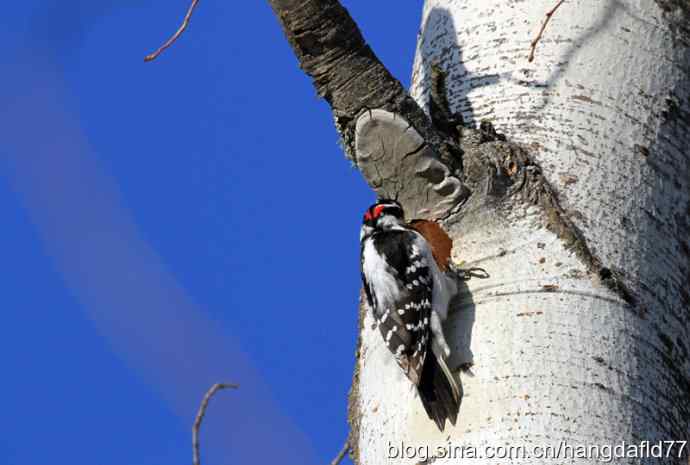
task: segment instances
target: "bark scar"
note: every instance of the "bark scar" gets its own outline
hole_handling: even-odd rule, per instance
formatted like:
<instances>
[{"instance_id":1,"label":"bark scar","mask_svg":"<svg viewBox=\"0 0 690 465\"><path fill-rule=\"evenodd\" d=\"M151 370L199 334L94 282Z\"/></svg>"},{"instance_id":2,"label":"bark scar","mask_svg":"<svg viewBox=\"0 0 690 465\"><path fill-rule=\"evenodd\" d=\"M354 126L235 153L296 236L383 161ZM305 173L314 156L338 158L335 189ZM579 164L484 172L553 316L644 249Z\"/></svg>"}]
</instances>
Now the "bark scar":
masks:
<instances>
[{"instance_id":1,"label":"bark scar","mask_svg":"<svg viewBox=\"0 0 690 465\"><path fill-rule=\"evenodd\" d=\"M543 214L545 227L560 239L567 250L571 250L586 267L591 277L597 280L631 307L636 307L639 299L624 281L623 272L607 266L591 250L583 234L569 218L567 213L561 206L556 192L544 176L542 167L533 159L523 147L510 141L502 134L498 133L489 121L483 121L478 130L465 128L460 144L464 154L465 170L465 182L475 196L484 196L487 203L498 204L509 199L540 207ZM489 189L480 189L481 185L488 185Z\"/></svg>"}]
</instances>

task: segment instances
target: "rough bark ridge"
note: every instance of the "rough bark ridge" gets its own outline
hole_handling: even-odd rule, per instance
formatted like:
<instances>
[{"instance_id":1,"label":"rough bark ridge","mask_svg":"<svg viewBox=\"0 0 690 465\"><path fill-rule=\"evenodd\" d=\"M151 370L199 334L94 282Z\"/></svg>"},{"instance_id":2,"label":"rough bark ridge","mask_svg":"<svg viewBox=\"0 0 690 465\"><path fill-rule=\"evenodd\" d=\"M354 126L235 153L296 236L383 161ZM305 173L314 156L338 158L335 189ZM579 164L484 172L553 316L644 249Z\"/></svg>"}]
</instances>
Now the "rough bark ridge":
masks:
<instances>
[{"instance_id":1,"label":"rough bark ridge","mask_svg":"<svg viewBox=\"0 0 690 465\"><path fill-rule=\"evenodd\" d=\"M365 42L358 28L348 13L337 1L317 0L270 0L270 4L281 22L284 32L298 59L301 67L312 79L318 95L326 99L333 109L336 125L343 138L347 155L354 160L356 156L354 149L354 120L363 112L370 109L379 108L403 115L411 122L424 139L435 145L440 145L440 140L431 127L426 116L394 77L388 71Z\"/></svg>"}]
</instances>

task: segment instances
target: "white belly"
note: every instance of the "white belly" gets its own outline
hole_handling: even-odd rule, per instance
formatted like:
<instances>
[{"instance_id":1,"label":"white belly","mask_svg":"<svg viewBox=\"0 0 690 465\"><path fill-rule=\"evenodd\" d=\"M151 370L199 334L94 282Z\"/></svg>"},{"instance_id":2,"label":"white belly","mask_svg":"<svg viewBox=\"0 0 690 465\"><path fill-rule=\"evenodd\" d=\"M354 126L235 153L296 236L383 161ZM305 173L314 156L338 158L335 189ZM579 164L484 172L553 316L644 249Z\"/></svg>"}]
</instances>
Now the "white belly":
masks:
<instances>
[{"instance_id":1,"label":"white belly","mask_svg":"<svg viewBox=\"0 0 690 465\"><path fill-rule=\"evenodd\" d=\"M373 310L380 313L384 312L388 306L397 301L399 297L399 286L396 279L395 272L385 261L382 257L377 254L373 244L373 240L370 238L365 241L363 256L363 272L368 283L370 283L370 287L374 294L374 298L379 308Z\"/></svg>"}]
</instances>

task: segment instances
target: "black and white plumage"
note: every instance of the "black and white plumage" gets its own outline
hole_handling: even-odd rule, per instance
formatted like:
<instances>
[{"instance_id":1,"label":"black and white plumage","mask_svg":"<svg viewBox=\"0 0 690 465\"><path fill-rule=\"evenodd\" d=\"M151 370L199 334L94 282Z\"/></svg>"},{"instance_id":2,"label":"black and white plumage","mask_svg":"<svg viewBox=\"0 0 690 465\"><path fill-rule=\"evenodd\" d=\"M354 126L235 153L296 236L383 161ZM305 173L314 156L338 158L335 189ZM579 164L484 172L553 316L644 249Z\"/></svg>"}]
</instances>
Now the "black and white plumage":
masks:
<instances>
[{"instance_id":1,"label":"black and white plumage","mask_svg":"<svg viewBox=\"0 0 690 465\"><path fill-rule=\"evenodd\" d=\"M443 431L446 418L455 425L460 403L460 388L445 362L450 352L442 331L441 322L447 317L448 305L456 289L455 282L440 271L433 257L430 246L422 235L405 224L403 209L397 201L384 199L371 206L365 214L360 236L362 278L366 297L384 341L408 379L417 387L422 403L428 415Z\"/></svg>"}]
</instances>

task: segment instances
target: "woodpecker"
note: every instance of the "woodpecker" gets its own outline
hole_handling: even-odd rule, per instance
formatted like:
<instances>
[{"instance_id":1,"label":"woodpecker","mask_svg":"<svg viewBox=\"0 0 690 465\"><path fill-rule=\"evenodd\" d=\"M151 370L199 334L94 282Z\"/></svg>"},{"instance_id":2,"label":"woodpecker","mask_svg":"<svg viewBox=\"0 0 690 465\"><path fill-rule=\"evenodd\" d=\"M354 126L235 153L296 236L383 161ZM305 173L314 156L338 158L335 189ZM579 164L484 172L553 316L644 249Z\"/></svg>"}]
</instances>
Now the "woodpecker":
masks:
<instances>
[{"instance_id":1,"label":"woodpecker","mask_svg":"<svg viewBox=\"0 0 690 465\"><path fill-rule=\"evenodd\" d=\"M427 415L443 432L446 418L455 426L461 398L459 385L445 362L451 350L445 340L441 324L447 317L449 302L457 291L457 286L454 280L441 271L432 253L432 248L423 235L405 222L403 207L396 200L380 199L365 212L360 234L362 280L367 302L385 343L399 366L416 388Z\"/></svg>"}]
</instances>

